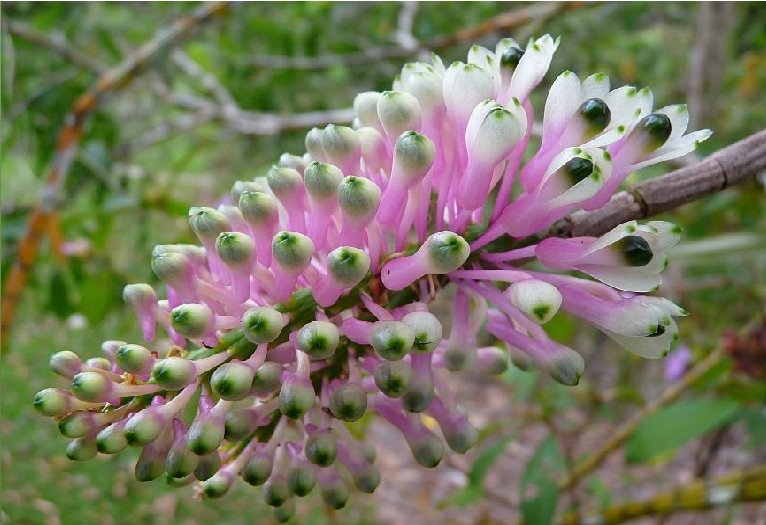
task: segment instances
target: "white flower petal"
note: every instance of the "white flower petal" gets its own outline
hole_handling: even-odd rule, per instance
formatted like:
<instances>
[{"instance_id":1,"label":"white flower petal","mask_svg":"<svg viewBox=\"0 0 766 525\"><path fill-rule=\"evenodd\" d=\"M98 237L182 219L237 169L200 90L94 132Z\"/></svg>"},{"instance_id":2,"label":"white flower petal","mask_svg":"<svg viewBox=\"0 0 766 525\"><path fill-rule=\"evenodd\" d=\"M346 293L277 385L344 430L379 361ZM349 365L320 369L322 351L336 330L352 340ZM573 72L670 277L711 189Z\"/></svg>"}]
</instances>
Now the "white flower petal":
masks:
<instances>
[{"instance_id":1,"label":"white flower petal","mask_svg":"<svg viewBox=\"0 0 766 525\"><path fill-rule=\"evenodd\" d=\"M623 291L642 292L648 292L654 290L661 284L662 280L659 274L646 271L646 267L628 267L597 265L578 265L577 269L608 285Z\"/></svg>"},{"instance_id":2,"label":"white flower petal","mask_svg":"<svg viewBox=\"0 0 766 525\"><path fill-rule=\"evenodd\" d=\"M629 171L634 171L651 165L681 157L695 150L698 143L703 141L711 136L712 131L708 129L704 129L686 135L677 139L671 143L670 141L654 152L651 157L643 161L630 166Z\"/></svg>"},{"instance_id":3,"label":"white flower petal","mask_svg":"<svg viewBox=\"0 0 766 525\"><path fill-rule=\"evenodd\" d=\"M664 221L649 221L637 227L639 230L644 231L655 232L657 235L657 245L660 250L665 250L675 245L680 240L680 236L682 231L680 227L670 222Z\"/></svg>"},{"instance_id":4,"label":"white flower petal","mask_svg":"<svg viewBox=\"0 0 766 525\"><path fill-rule=\"evenodd\" d=\"M627 236L634 234L637 230L637 225L636 221L630 221L617 226L608 232L599 237L588 249L587 253L592 253L596 251L607 247Z\"/></svg>"},{"instance_id":5,"label":"white flower petal","mask_svg":"<svg viewBox=\"0 0 766 525\"><path fill-rule=\"evenodd\" d=\"M512 38L501 38L496 45L495 52L496 59L499 63L500 58L501 58L503 53L507 48L512 47L520 47L518 43Z\"/></svg>"},{"instance_id":6,"label":"white flower petal","mask_svg":"<svg viewBox=\"0 0 766 525\"><path fill-rule=\"evenodd\" d=\"M444 101L448 111L459 126L464 126L477 104L483 100L495 98L495 82L491 75L485 68L472 64L465 64L461 62L455 62L447 70L444 77L443 88Z\"/></svg>"},{"instance_id":7,"label":"white flower petal","mask_svg":"<svg viewBox=\"0 0 766 525\"><path fill-rule=\"evenodd\" d=\"M570 71L566 71L556 78L551 87L546 101L544 110L542 139L544 143L553 142L557 140L569 121L583 101L581 83L577 75Z\"/></svg>"},{"instance_id":8,"label":"white flower petal","mask_svg":"<svg viewBox=\"0 0 766 525\"><path fill-rule=\"evenodd\" d=\"M666 327L666 332L657 337L634 337L622 335L608 330L603 330L603 332L624 348L633 353L644 358L655 359L661 358L667 355L673 343L677 338L678 330L674 321L671 326Z\"/></svg>"},{"instance_id":9,"label":"white flower petal","mask_svg":"<svg viewBox=\"0 0 766 525\"><path fill-rule=\"evenodd\" d=\"M603 73L596 73L586 78L582 83L582 96L584 101L590 98L599 98L603 100L608 94L610 90L610 81L607 75Z\"/></svg>"},{"instance_id":10,"label":"white flower petal","mask_svg":"<svg viewBox=\"0 0 766 525\"><path fill-rule=\"evenodd\" d=\"M664 107L656 110L653 112L667 115L671 122L671 132L666 142L667 143L671 142L683 136L687 129L689 120L689 112L686 104L679 104Z\"/></svg>"},{"instance_id":11,"label":"white flower petal","mask_svg":"<svg viewBox=\"0 0 766 525\"><path fill-rule=\"evenodd\" d=\"M526 100L529 94L541 81L548 69L553 56L559 44L560 39L554 40L549 34L544 36L526 46L525 52L516 69L511 80L508 93L509 97L515 97L522 101Z\"/></svg>"}]
</instances>

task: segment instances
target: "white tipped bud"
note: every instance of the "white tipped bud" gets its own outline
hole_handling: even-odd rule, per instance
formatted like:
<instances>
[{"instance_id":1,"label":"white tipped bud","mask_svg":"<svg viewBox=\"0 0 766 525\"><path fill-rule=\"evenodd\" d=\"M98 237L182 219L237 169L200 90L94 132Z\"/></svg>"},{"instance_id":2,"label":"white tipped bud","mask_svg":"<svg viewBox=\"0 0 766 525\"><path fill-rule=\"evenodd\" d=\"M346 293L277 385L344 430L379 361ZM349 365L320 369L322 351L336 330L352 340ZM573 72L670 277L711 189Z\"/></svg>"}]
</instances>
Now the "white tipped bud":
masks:
<instances>
[{"instance_id":1,"label":"white tipped bud","mask_svg":"<svg viewBox=\"0 0 766 525\"><path fill-rule=\"evenodd\" d=\"M322 139L323 131L320 129L315 127L308 132L305 139L305 146L307 151L314 160L321 161L325 161L326 159L322 144Z\"/></svg>"},{"instance_id":2,"label":"white tipped bud","mask_svg":"<svg viewBox=\"0 0 766 525\"><path fill-rule=\"evenodd\" d=\"M358 167L358 161L361 150L360 141L355 131L351 127L330 124L323 130L321 142L322 147L328 162L335 165L345 167L346 169Z\"/></svg>"},{"instance_id":3,"label":"white tipped bud","mask_svg":"<svg viewBox=\"0 0 766 525\"><path fill-rule=\"evenodd\" d=\"M124 344L119 347L115 354L115 359L119 367L125 371L134 374L143 374L149 372L154 361L154 358L149 350L141 345L133 344Z\"/></svg>"},{"instance_id":4,"label":"white tipped bud","mask_svg":"<svg viewBox=\"0 0 766 525\"><path fill-rule=\"evenodd\" d=\"M359 283L366 275L370 266L370 256L364 251L358 248L342 246L330 252L327 258L327 267L328 271L336 282L348 287L352 287Z\"/></svg>"},{"instance_id":5,"label":"white tipped bud","mask_svg":"<svg viewBox=\"0 0 766 525\"><path fill-rule=\"evenodd\" d=\"M303 183L302 177L297 170L290 168L276 166L272 166L267 175L267 181L270 188L280 201L288 200L301 190Z\"/></svg>"},{"instance_id":6,"label":"white tipped bud","mask_svg":"<svg viewBox=\"0 0 766 525\"><path fill-rule=\"evenodd\" d=\"M49 361L49 365L53 372L64 377L71 378L82 370L82 361L74 352L68 351L61 351L52 355Z\"/></svg>"},{"instance_id":7,"label":"white tipped bud","mask_svg":"<svg viewBox=\"0 0 766 525\"><path fill-rule=\"evenodd\" d=\"M513 304L518 308L530 319L537 323L542 324L546 323L557 313L562 301L562 296L556 287L546 282L535 279L526 279L514 283L509 287L508 293Z\"/></svg>"},{"instance_id":8,"label":"white tipped bud","mask_svg":"<svg viewBox=\"0 0 766 525\"><path fill-rule=\"evenodd\" d=\"M243 315L242 321L242 325L245 337L252 342L258 344L271 342L279 336L284 325L283 315L276 310L266 307L257 307L249 310Z\"/></svg>"},{"instance_id":9,"label":"white tipped bud","mask_svg":"<svg viewBox=\"0 0 766 525\"><path fill-rule=\"evenodd\" d=\"M242 213L244 219L250 224L257 226L267 226L275 224L279 221L278 209L276 201L272 196L266 193L257 191L245 191L240 196L238 203L239 208Z\"/></svg>"},{"instance_id":10,"label":"white tipped bud","mask_svg":"<svg viewBox=\"0 0 766 525\"><path fill-rule=\"evenodd\" d=\"M291 168L296 170L300 172L304 171L306 167L306 161L303 157L287 153L283 153L280 157L278 162L278 166L283 167Z\"/></svg>"},{"instance_id":11,"label":"white tipped bud","mask_svg":"<svg viewBox=\"0 0 766 525\"><path fill-rule=\"evenodd\" d=\"M206 304L183 304L173 309L170 315L172 327L179 334L187 338L196 339L202 337L211 330L216 316Z\"/></svg>"},{"instance_id":12,"label":"white tipped bud","mask_svg":"<svg viewBox=\"0 0 766 525\"><path fill-rule=\"evenodd\" d=\"M297 338L297 344L299 349L315 359L324 359L330 357L335 351L339 342L339 330L334 324L324 321L313 321L304 326L298 331Z\"/></svg>"},{"instance_id":13,"label":"white tipped bud","mask_svg":"<svg viewBox=\"0 0 766 525\"><path fill-rule=\"evenodd\" d=\"M259 183L252 181L247 181L237 180L233 185L230 194L232 198L232 203L238 203L241 196L244 192L248 191L252 192L257 191L261 191L263 189Z\"/></svg>"},{"instance_id":14,"label":"white tipped bud","mask_svg":"<svg viewBox=\"0 0 766 525\"><path fill-rule=\"evenodd\" d=\"M274 236L272 245L273 255L276 260L283 269L287 271L300 271L308 265L311 259L314 249L314 245L310 238L298 232L281 231Z\"/></svg>"},{"instance_id":15,"label":"white tipped bud","mask_svg":"<svg viewBox=\"0 0 766 525\"><path fill-rule=\"evenodd\" d=\"M405 186L410 187L421 180L426 174L432 165L434 160L435 152L435 147L433 142L427 137L414 131L408 131L401 134L397 140L395 147L394 158L394 171L405 179Z\"/></svg>"},{"instance_id":16,"label":"white tipped bud","mask_svg":"<svg viewBox=\"0 0 766 525\"><path fill-rule=\"evenodd\" d=\"M436 274L445 274L454 271L464 264L470 254L470 247L463 237L452 232L448 231L434 233L427 238L421 249L427 257L428 265L428 272Z\"/></svg>"},{"instance_id":17,"label":"white tipped bud","mask_svg":"<svg viewBox=\"0 0 766 525\"><path fill-rule=\"evenodd\" d=\"M429 312L412 312L403 317L402 321L412 329L415 335L412 351L421 353L433 351L442 340L442 326L437 317Z\"/></svg>"},{"instance_id":18,"label":"white tipped bud","mask_svg":"<svg viewBox=\"0 0 766 525\"><path fill-rule=\"evenodd\" d=\"M123 298L125 302L137 308L150 307L157 303L157 297L155 291L149 284L143 283L135 283L126 285L123 290Z\"/></svg>"},{"instance_id":19,"label":"white tipped bud","mask_svg":"<svg viewBox=\"0 0 766 525\"><path fill-rule=\"evenodd\" d=\"M230 229L229 223L225 215L218 210L208 207L192 207L189 211L189 220L191 228L197 236L202 242L209 241L214 241L219 234L224 231Z\"/></svg>"},{"instance_id":20,"label":"white tipped bud","mask_svg":"<svg viewBox=\"0 0 766 525\"><path fill-rule=\"evenodd\" d=\"M223 232L216 238L216 252L223 263L233 268L248 268L251 264L254 258L255 250L255 244L250 236L239 232Z\"/></svg>"},{"instance_id":21,"label":"white tipped bud","mask_svg":"<svg viewBox=\"0 0 766 525\"><path fill-rule=\"evenodd\" d=\"M378 117L377 106L381 94L377 92L364 92L359 94L354 98L353 107L355 112L362 126L369 126L377 129L380 125L380 121Z\"/></svg>"},{"instance_id":22,"label":"white tipped bud","mask_svg":"<svg viewBox=\"0 0 766 525\"><path fill-rule=\"evenodd\" d=\"M496 90L495 81L490 73L484 68L474 64L467 64L460 62L454 62L445 72L443 83L443 92L446 109L459 125L466 123L475 107L483 100L494 98Z\"/></svg>"},{"instance_id":23,"label":"white tipped bud","mask_svg":"<svg viewBox=\"0 0 766 525\"><path fill-rule=\"evenodd\" d=\"M403 68L400 77L399 88L411 94L417 98L421 108L424 112L429 113L438 107L443 105L443 100L442 79L431 65L423 63L408 63Z\"/></svg>"},{"instance_id":24,"label":"white tipped bud","mask_svg":"<svg viewBox=\"0 0 766 525\"><path fill-rule=\"evenodd\" d=\"M419 127L421 109L417 98L409 93L398 91L386 91L381 94L377 103L377 113L383 128L390 141L399 136L406 131L416 129Z\"/></svg>"},{"instance_id":25,"label":"white tipped bud","mask_svg":"<svg viewBox=\"0 0 766 525\"><path fill-rule=\"evenodd\" d=\"M254 376L254 372L250 366L240 362L230 362L220 365L213 373L210 382L213 392L221 398L227 400L240 400L247 396L250 390Z\"/></svg>"},{"instance_id":26,"label":"white tipped bud","mask_svg":"<svg viewBox=\"0 0 766 525\"><path fill-rule=\"evenodd\" d=\"M381 190L375 183L368 179L354 176L348 176L343 179L339 185L338 190L338 195L339 203L344 215L365 222L373 218L378 209L381 197Z\"/></svg>"},{"instance_id":27,"label":"white tipped bud","mask_svg":"<svg viewBox=\"0 0 766 525\"><path fill-rule=\"evenodd\" d=\"M190 361L179 357L170 357L157 362L152 369L152 379L165 390L179 390L188 385L195 376L196 372L194 364Z\"/></svg>"},{"instance_id":28,"label":"white tipped bud","mask_svg":"<svg viewBox=\"0 0 766 525\"><path fill-rule=\"evenodd\" d=\"M330 201L336 198L338 191L338 187L343 177L342 171L332 164L313 161L306 169L304 173L304 181L306 189L311 197L317 201L322 202Z\"/></svg>"}]
</instances>

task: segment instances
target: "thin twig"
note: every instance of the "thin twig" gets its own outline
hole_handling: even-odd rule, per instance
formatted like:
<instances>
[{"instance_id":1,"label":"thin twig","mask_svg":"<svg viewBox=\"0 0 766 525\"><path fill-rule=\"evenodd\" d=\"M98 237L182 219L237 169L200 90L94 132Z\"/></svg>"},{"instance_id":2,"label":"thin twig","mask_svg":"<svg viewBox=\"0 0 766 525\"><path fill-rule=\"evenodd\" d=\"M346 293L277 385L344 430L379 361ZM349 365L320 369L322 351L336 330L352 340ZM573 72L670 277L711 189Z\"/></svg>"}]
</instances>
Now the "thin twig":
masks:
<instances>
[{"instance_id":1,"label":"thin twig","mask_svg":"<svg viewBox=\"0 0 766 525\"><path fill-rule=\"evenodd\" d=\"M92 88L78 98L59 135L55 153L47 174L46 181L38 204L29 217L25 234L19 244L17 257L3 288L2 303L2 318L0 325L3 351L5 349L18 301L37 255L40 242L43 237L50 234L54 224L59 201L60 191L66 179L83 132L83 125L98 104L110 93L124 87L149 66L153 59L175 45L204 23L228 10L228 2L206 3L191 14L181 18L168 27L160 29L154 37L118 66L106 72L97 79Z\"/></svg>"}]
</instances>

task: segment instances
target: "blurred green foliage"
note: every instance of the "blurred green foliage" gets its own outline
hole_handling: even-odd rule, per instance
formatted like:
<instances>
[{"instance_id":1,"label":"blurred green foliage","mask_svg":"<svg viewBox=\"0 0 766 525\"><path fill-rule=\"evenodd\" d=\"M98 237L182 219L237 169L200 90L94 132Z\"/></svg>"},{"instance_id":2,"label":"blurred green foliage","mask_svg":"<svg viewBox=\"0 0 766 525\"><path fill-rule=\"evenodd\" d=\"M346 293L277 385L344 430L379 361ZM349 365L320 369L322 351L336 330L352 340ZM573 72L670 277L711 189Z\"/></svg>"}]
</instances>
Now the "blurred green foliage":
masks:
<instances>
[{"instance_id":1,"label":"blurred green foliage","mask_svg":"<svg viewBox=\"0 0 766 525\"><path fill-rule=\"evenodd\" d=\"M272 136L245 135L217 120L201 123L146 147L146 136L190 113L163 95L213 96L200 79L182 72L169 57L162 58L127 88L106 98L87 123L82 143L61 196L61 226L65 240L86 242L86 248L62 266L43 248L24 298L2 369L3 477L1 523L48 524L54 514L63 523L257 523L266 515L253 500L252 489L240 486L225 502L195 502L187 489L165 491L161 480L144 486L129 478L130 454L77 465L63 458L64 441L50 424L30 411L33 393L51 383L46 357L55 350L71 347L88 356L97 355L102 339L138 340L136 324L121 301L121 288L130 281L156 282L147 263L153 244L192 241L185 217L188 206L217 203L234 180L261 176L282 151L302 153L304 129ZM91 86L98 74L72 63L53 50L7 29L10 21L77 50L97 65L114 66L195 3L6 2L2 3L2 185L2 271L6 275L30 211L39 197L45 170L55 152L55 139L76 97ZM400 3L257 3L238 4L230 15L211 24L181 47L190 58L225 87L242 109L284 115L350 106L356 92L387 89L405 59L375 60L356 66L337 65L317 70L274 69L257 63L263 56L310 57L356 53L393 46ZM606 72L615 86L626 83L653 88L657 106L685 101L699 3L589 3L509 32L521 40L544 31L563 37L545 84L566 68L579 73ZM764 304L766 259L763 244L751 250L721 252L682 260L671 268L671 295L693 313L682 325L683 341L700 354L710 349L723 329L738 329ZM724 42L724 62L717 64L720 87L705 99L715 106L702 123L716 132L699 153L704 155L763 128L766 116L766 7L756 1L736 5L732 29ZM766 207L763 186L753 183L709 197L671 214L685 228L685 239L704 239L733 232L766 233ZM421 42L475 25L523 4L444 2L419 5L412 32ZM615 383L622 406L594 408L600 417L613 418L648 394L633 373L637 360L623 353L608 352L610 374L587 380ZM575 403L571 395L536 376L514 371L509 383L549 414ZM706 386L709 391L737 391L744 406L763 401L765 388L726 369ZM356 496L353 508L337 516L303 510L300 523L370 523L370 499ZM587 357L611 345L562 316L551 327L554 339L588 341ZM465 57L468 44L440 50L446 63ZM491 46L505 31L484 35L477 43ZM594 482L594 497L608 502L608 489ZM478 463L475 484L480 490L487 466ZM758 415L748 412L749 428L764 428ZM645 364L656 380L662 365ZM543 88L533 102L541 109ZM526 472L529 480L542 475L534 470ZM634 178L660 173L664 166ZM489 450L502 452L502 443Z\"/></svg>"}]
</instances>

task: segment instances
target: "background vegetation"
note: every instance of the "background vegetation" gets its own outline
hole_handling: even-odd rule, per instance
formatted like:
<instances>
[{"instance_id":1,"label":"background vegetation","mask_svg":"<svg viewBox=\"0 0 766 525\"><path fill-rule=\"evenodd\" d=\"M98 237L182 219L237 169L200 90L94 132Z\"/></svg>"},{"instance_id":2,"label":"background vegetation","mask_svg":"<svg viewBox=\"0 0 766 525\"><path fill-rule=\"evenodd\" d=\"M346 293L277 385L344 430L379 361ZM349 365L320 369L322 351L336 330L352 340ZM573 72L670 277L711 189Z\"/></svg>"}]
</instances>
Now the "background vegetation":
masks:
<instances>
[{"instance_id":1,"label":"background vegetation","mask_svg":"<svg viewBox=\"0 0 766 525\"><path fill-rule=\"evenodd\" d=\"M95 357L103 339L138 340L137 325L120 298L125 283L154 280L147 261L153 244L192 241L185 214L190 205L214 204L235 180L262 176L282 151L301 153L305 124L318 125L312 112L347 108L358 91L387 89L404 62L418 55L418 47L468 28L487 27L476 42L491 46L503 35L523 40L542 31L563 37L546 82L563 70L607 73L614 85L651 86L658 105L689 101L695 127L710 127L715 133L698 154L703 156L763 128L766 121L766 7L757 1L713 7L695 3L608 3L556 6L511 29L492 25L502 13L527 8L530 4L447 2L405 6L399 3L260 3L239 4L101 103L88 122L69 177L58 195L65 256L60 260L46 245L33 268L2 362L2 524L264 523L270 520L254 489L240 485L225 500L196 501L190 488L172 489L161 480L144 485L133 480L131 453L76 464L64 458L65 439L30 407L33 394L55 381L46 360L53 351L70 348ZM561 493L552 481L611 435L614 429L667 387L662 363L637 360L563 315L550 327L553 336L583 351L588 365L584 384L568 391L541 377L513 369L491 386L476 378L461 380L461 397L483 427L484 440L477 450L430 473L412 467L403 443L382 429L368 429L384 455L384 482L377 496L354 496L351 508L331 515L314 503L299 506L299 523L405 523L506 521L522 515L531 523L548 523L554 509L594 512L615 502L644 498L692 479L766 463L766 350L763 346L766 305L766 202L763 178L712 196L674 212L671 218L687 231L667 273L665 293L693 312L681 325L683 342L697 362L718 348L724 355L676 402L646 420L600 470ZM38 201L57 136L75 99L107 68L121 63L153 34L196 6L190 3L2 3L2 271L6 277L31 210ZM704 523L751 523L766 513L753 503L707 514ZM437 50L447 61L464 58L470 43L460 41ZM670 169L665 165L635 179Z\"/></svg>"}]
</instances>

